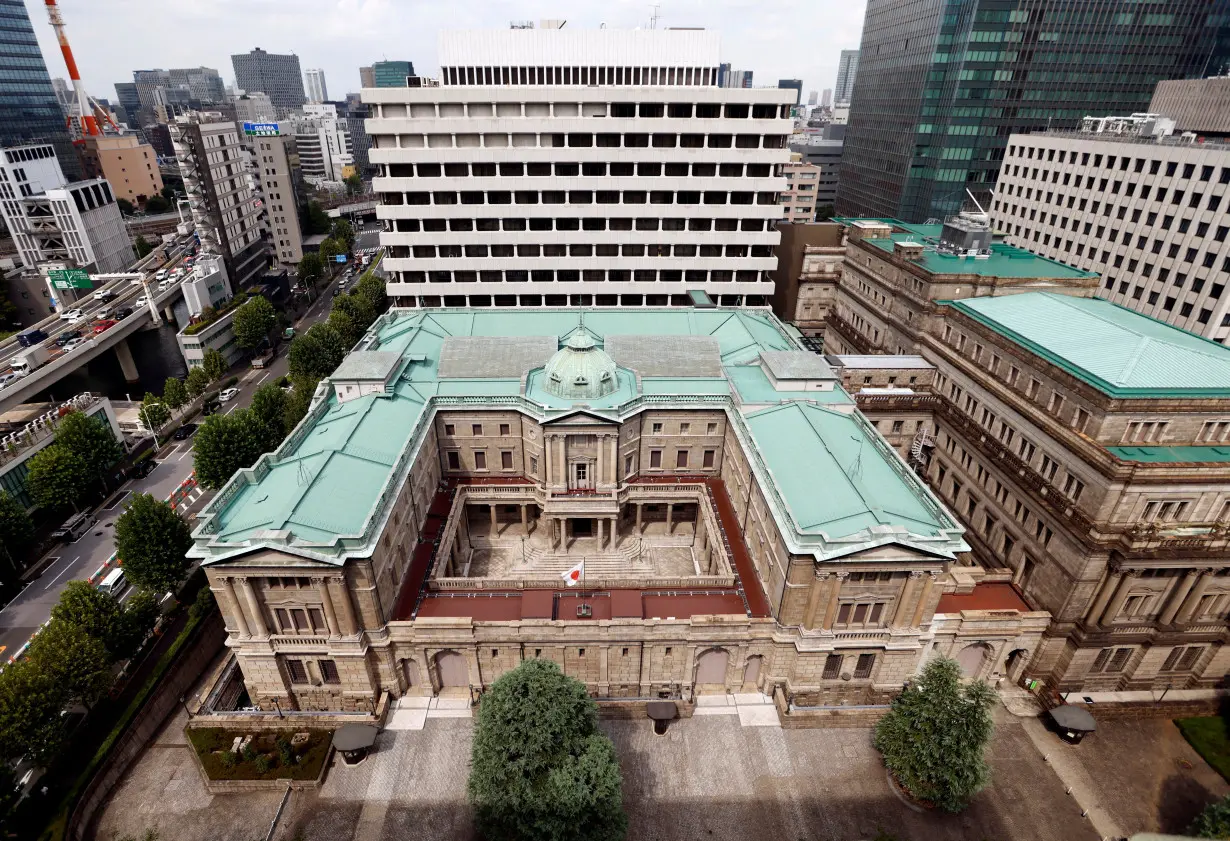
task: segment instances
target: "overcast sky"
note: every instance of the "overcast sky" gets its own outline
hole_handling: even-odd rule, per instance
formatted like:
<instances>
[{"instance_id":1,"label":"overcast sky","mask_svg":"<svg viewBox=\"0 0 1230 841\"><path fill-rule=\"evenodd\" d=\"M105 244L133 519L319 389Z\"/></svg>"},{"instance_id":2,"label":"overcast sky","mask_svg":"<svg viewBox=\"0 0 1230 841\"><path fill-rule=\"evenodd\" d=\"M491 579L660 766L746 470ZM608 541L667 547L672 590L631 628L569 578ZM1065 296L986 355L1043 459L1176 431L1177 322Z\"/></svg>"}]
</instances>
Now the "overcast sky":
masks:
<instances>
[{"instance_id":1,"label":"overcast sky","mask_svg":"<svg viewBox=\"0 0 1230 841\"><path fill-rule=\"evenodd\" d=\"M234 79L229 55L260 47L270 52L298 54L303 68L324 68L330 97L338 99L359 88L358 67L382 59L411 60L420 74L436 75L436 33L441 29L504 28L510 21L566 17L569 27L596 28L603 23L612 28L647 27L653 8L640 0L383 0L59 0L74 54L90 95L114 99L114 82L132 80L133 69L203 66L215 68L229 84ZM834 87L840 49L858 49L866 0L662 0L658 26L698 26L718 31L722 37L722 57L737 69L753 69L756 85L775 84L780 78L802 78L805 92ZM68 77L42 0L25 0L52 77Z\"/></svg>"}]
</instances>

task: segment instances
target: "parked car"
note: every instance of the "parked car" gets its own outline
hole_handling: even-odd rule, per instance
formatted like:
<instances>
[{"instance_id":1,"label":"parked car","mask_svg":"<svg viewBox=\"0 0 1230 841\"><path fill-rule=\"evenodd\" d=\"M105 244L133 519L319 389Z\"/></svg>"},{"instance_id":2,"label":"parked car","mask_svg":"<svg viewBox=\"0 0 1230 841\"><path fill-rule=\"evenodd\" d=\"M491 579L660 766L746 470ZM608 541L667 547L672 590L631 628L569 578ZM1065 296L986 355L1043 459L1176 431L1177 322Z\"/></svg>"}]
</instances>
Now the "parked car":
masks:
<instances>
[{"instance_id":1,"label":"parked car","mask_svg":"<svg viewBox=\"0 0 1230 841\"><path fill-rule=\"evenodd\" d=\"M75 515L67 521L51 535L53 539L68 543L73 542L82 536L96 521L96 517L90 512L82 512Z\"/></svg>"},{"instance_id":2,"label":"parked car","mask_svg":"<svg viewBox=\"0 0 1230 841\"><path fill-rule=\"evenodd\" d=\"M198 425L194 423L187 423L182 425L174 432L172 436L174 440L184 440L190 437L197 430Z\"/></svg>"},{"instance_id":3,"label":"parked car","mask_svg":"<svg viewBox=\"0 0 1230 841\"><path fill-rule=\"evenodd\" d=\"M67 354L72 352L81 347L89 343L89 340L82 338L75 338L68 342L63 347L63 352Z\"/></svg>"},{"instance_id":4,"label":"parked car","mask_svg":"<svg viewBox=\"0 0 1230 841\"><path fill-rule=\"evenodd\" d=\"M143 478L151 473L158 466L158 462L151 458L141 462L133 467L129 472L131 477L136 478Z\"/></svg>"},{"instance_id":5,"label":"parked car","mask_svg":"<svg viewBox=\"0 0 1230 841\"><path fill-rule=\"evenodd\" d=\"M239 388L232 387L223 390L220 392L219 397L220 402L228 402L236 397L239 393Z\"/></svg>"},{"instance_id":6,"label":"parked car","mask_svg":"<svg viewBox=\"0 0 1230 841\"><path fill-rule=\"evenodd\" d=\"M102 333L119 323L115 320L111 319L102 319L95 323L93 327L93 333L97 335Z\"/></svg>"},{"instance_id":7,"label":"parked car","mask_svg":"<svg viewBox=\"0 0 1230 841\"><path fill-rule=\"evenodd\" d=\"M71 309L62 311L59 314L59 319L67 321L70 323L76 323L84 318L84 312L80 309Z\"/></svg>"}]
</instances>

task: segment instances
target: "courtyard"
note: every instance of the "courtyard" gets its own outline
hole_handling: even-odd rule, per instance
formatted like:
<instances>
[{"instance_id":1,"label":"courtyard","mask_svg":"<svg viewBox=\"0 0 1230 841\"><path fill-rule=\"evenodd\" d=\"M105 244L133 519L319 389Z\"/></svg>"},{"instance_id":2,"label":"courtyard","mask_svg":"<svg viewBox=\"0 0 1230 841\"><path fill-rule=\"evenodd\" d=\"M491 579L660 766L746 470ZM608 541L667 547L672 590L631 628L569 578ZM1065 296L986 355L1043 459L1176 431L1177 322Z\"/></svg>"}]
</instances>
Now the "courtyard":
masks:
<instances>
[{"instance_id":1,"label":"courtyard","mask_svg":"<svg viewBox=\"0 0 1230 841\"><path fill-rule=\"evenodd\" d=\"M925 812L895 796L867 728L785 729L775 726L740 726L740 715L704 715L674 723L665 736L654 736L648 721L604 721L623 766L625 803L632 841L736 840L753 836L805 841L862 841L879 837L907 841L1040 841L1058 838L1094 841L1103 836L1081 810L1090 808L1104 831L1108 825L1123 832L1182 830L1205 803L1230 793L1230 788L1184 741L1171 721L1157 719L1101 723L1098 733L1076 748L1059 742L1033 719L1015 717L998 707L995 734L989 754L993 782L962 815ZM379 735L378 752L357 767L345 767L336 759L321 790L292 792L274 838L284 841L384 841L409 838L442 841L474 837L465 795L472 722L464 708L446 709L443 703L414 729L386 729ZM264 837L283 797L280 791L212 797L206 793L187 751L182 718L172 721L129 774L100 818L97 837L109 841L155 829L162 841L249 841Z\"/></svg>"}]
</instances>

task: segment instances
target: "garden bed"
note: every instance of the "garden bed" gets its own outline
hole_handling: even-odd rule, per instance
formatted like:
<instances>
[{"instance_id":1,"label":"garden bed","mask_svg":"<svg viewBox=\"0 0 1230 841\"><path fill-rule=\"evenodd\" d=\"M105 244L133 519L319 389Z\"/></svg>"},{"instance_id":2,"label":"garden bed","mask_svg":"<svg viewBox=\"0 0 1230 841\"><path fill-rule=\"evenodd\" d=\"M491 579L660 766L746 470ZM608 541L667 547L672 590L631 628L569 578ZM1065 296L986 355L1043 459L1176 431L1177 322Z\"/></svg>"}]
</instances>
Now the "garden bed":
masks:
<instances>
[{"instance_id":1,"label":"garden bed","mask_svg":"<svg viewBox=\"0 0 1230 841\"><path fill-rule=\"evenodd\" d=\"M331 748L332 730L305 730L297 732L220 728L189 728L187 734L206 777L209 781L270 781L281 780L314 781L320 778ZM238 739L243 746L239 751L233 750Z\"/></svg>"},{"instance_id":2,"label":"garden bed","mask_svg":"<svg viewBox=\"0 0 1230 841\"><path fill-rule=\"evenodd\" d=\"M1175 719L1175 723L1185 738L1204 760L1224 778L1230 783L1230 738L1228 738L1226 719L1220 716Z\"/></svg>"}]
</instances>

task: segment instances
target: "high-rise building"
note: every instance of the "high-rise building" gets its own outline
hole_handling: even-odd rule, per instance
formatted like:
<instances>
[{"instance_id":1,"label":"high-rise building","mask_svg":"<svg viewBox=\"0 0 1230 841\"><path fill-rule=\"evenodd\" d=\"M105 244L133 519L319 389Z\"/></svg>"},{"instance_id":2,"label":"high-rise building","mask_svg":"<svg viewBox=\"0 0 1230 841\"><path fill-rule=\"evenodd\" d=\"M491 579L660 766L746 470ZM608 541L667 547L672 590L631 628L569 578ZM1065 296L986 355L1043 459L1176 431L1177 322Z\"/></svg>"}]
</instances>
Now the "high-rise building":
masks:
<instances>
[{"instance_id":1,"label":"high-rise building","mask_svg":"<svg viewBox=\"0 0 1230 841\"><path fill-rule=\"evenodd\" d=\"M133 72L133 82L135 86L139 103L139 119L142 125L148 122L153 122L156 118L156 112L160 101L158 91L170 87L170 74L167 70L152 69L150 70L137 70Z\"/></svg>"},{"instance_id":2,"label":"high-rise building","mask_svg":"<svg viewBox=\"0 0 1230 841\"><path fill-rule=\"evenodd\" d=\"M1152 113L1174 120L1176 132L1194 132L1207 137L1230 137L1230 76L1221 76L1213 78L1182 80L1166 80L1158 83L1148 109Z\"/></svg>"},{"instance_id":3,"label":"high-rise building","mask_svg":"<svg viewBox=\"0 0 1230 841\"><path fill-rule=\"evenodd\" d=\"M815 203L817 207L827 207L831 209L835 202L840 178L841 163L843 150L842 127L829 125L818 134L808 134L797 140L792 140L790 147L791 151L801 155L804 162L816 166L819 172L816 184L816 192Z\"/></svg>"},{"instance_id":4,"label":"high-rise building","mask_svg":"<svg viewBox=\"0 0 1230 841\"><path fill-rule=\"evenodd\" d=\"M824 89L820 99L819 105L824 108L831 108L833 104L833 89Z\"/></svg>"},{"instance_id":5,"label":"high-rise building","mask_svg":"<svg viewBox=\"0 0 1230 841\"><path fill-rule=\"evenodd\" d=\"M132 93L126 90L121 94L121 104L128 96L128 103L124 105L130 115L139 115L141 126L154 121L166 123L176 116L189 110L226 102L226 91L224 83L217 70L206 67L189 68L155 69L134 71L133 75L136 97L139 107L132 109ZM117 94L121 93L119 84L116 85Z\"/></svg>"},{"instance_id":6,"label":"high-rise building","mask_svg":"<svg viewBox=\"0 0 1230 841\"><path fill-rule=\"evenodd\" d=\"M751 88L753 84L753 71L744 71L732 69L730 62L718 65L718 86L728 88Z\"/></svg>"},{"instance_id":7,"label":"high-rise building","mask_svg":"<svg viewBox=\"0 0 1230 841\"><path fill-rule=\"evenodd\" d=\"M148 198L159 194L163 187L163 182L157 163L157 156L151 145L139 142L134 134L87 137L83 139L81 154L87 176L91 178L107 178L116 197L124 199L134 204L142 203Z\"/></svg>"},{"instance_id":8,"label":"high-rise building","mask_svg":"<svg viewBox=\"0 0 1230 841\"><path fill-rule=\"evenodd\" d=\"M372 67L373 81L372 87L405 87L407 83L407 78L415 75L413 63L409 61L394 60L375 62Z\"/></svg>"},{"instance_id":9,"label":"high-rise building","mask_svg":"<svg viewBox=\"0 0 1230 841\"><path fill-rule=\"evenodd\" d=\"M188 89L192 101L202 104L215 104L224 102L226 98L225 83L216 69L204 67L194 68L173 68L168 71L169 86Z\"/></svg>"},{"instance_id":10,"label":"high-rise building","mask_svg":"<svg viewBox=\"0 0 1230 841\"><path fill-rule=\"evenodd\" d=\"M51 79L53 89L62 110L66 116L72 113L76 104L76 93L66 80L60 77L56 77Z\"/></svg>"},{"instance_id":11,"label":"high-rise building","mask_svg":"<svg viewBox=\"0 0 1230 841\"><path fill-rule=\"evenodd\" d=\"M266 93L275 107L282 110L299 108L305 101L303 79L298 55L273 54L257 48L248 53L231 55L237 88L247 92L258 91Z\"/></svg>"},{"instance_id":12,"label":"high-rise building","mask_svg":"<svg viewBox=\"0 0 1230 841\"><path fill-rule=\"evenodd\" d=\"M260 92L251 92L235 98L231 101L236 113L236 123L274 122L277 118L276 111L267 94Z\"/></svg>"},{"instance_id":13,"label":"high-rise building","mask_svg":"<svg viewBox=\"0 0 1230 841\"><path fill-rule=\"evenodd\" d=\"M833 93L834 102L848 104L851 100L858 68L860 50L842 50L840 54L837 80Z\"/></svg>"},{"instance_id":14,"label":"high-rise building","mask_svg":"<svg viewBox=\"0 0 1230 841\"><path fill-rule=\"evenodd\" d=\"M1102 131L1037 133L1010 137L991 212L997 228L1011 243L1102 275L1101 297L1224 344L1230 339L1230 195L1230 145L1221 142L1187 143L1174 136L1152 136L1147 127L1156 121L1124 118L1107 131L1103 120L1087 122L1105 127Z\"/></svg>"},{"instance_id":15,"label":"high-rise building","mask_svg":"<svg viewBox=\"0 0 1230 841\"><path fill-rule=\"evenodd\" d=\"M323 69L309 69L304 71L305 91L308 102L315 103L328 101L327 85Z\"/></svg>"},{"instance_id":16,"label":"high-rise building","mask_svg":"<svg viewBox=\"0 0 1230 841\"><path fill-rule=\"evenodd\" d=\"M421 305L492 301L515 305L686 303L690 291L704 292L726 303L763 302L771 295L779 193L786 185L776 168L787 162L792 92L774 88L735 90L718 87L719 41L716 33L693 30L636 31L547 29L446 33L440 35L442 78L419 87L365 89L362 95L373 111L367 123L379 197L390 294Z\"/></svg>"},{"instance_id":17,"label":"high-rise building","mask_svg":"<svg viewBox=\"0 0 1230 841\"><path fill-rule=\"evenodd\" d=\"M71 179L81 179L83 171L66 126L65 118L54 89L23 0L0 0L0 147L40 142L51 143L64 173Z\"/></svg>"},{"instance_id":18,"label":"high-rise building","mask_svg":"<svg viewBox=\"0 0 1230 841\"><path fill-rule=\"evenodd\" d=\"M808 99L807 103L809 107L815 107L818 103L818 92L814 90L809 91Z\"/></svg>"},{"instance_id":19,"label":"high-rise building","mask_svg":"<svg viewBox=\"0 0 1230 841\"><path fill-rule=\"evenodd\" d=\"M140 119L141 100L137 84L132 82L115 83L114 87L116 92L119 105L123 112L124 120L132 130L141 128Z\"/></svg>"},{"instance_id":20,"label":"high-rise building","mask_svg":"<svg viewBox=\"0 0 1230 841\"><path fill-rule=\"evenodd\" d=\"M287 132L285 127L265 124L245 138L251 149L259 189L262 194L266 225L274 253L279 263L290 266L297 265L303 256L302 238L297 207L296 181L297 157L295 137Z\"/></svg>"},{"instance_id":21,"label":"high-rise building","mask_svg":"<svg viewBox=\"0 0 1230 841\"><path fill-rule=\"evenodd\" d=\"M837 210L844 215L893 217L909 221L942 218L960 211L968 189L981 199L992 192L1009 135L1050 128L1074 130L1089 113L1131 114L1146 109L1158 81L1223 72L1230 60L1230 19L1210 22L1208 0L1173 0L1164 11L1067 0L1033 0L1021 8L1009 9L945 0L890 0L868 6L843 160L843 175Z\"/></svg>"},{"instance_id":22,"label":"high-rise building","mask_svg":"<svg viewBox=\"0 0 1230 841\"><path fill-rule=\"evenodd\" d=\"M267 243L262 235L261 200L252 190L247 169L243 163L246 153L241 135L242 128L231 121L215 120L216 115L198 114L179 116L168 127L203 254L218 254L224 259L227 278L234 289L243 289L255 282L266 267L268 255Z\"/></svg>"},{"instance_id":23,"label":"high-rise building","mask_svg":"<svg viewBox=\"0 0 1230 841\"><path fill-rule=\"evenodd\" d=\"M345 118L339 116L333 103L310 103L303 106L300 116L296 117L292 122L302 175L309 183L342 182L354 169L355 163L351 146L351 139Z\"/></svg>"},{"instance_id":24,"label":"high-rise building","mask_svg":"<svg viewBox=\"0 0 1230 841\"><path fill-rule=\"evenodd\" d=\"M791 161L783 166L783 173L788 184L779 197L783 210L782 222L793 223L812 222L815 218L817 195L816 191L821 167L804 161L801 154L796 153L791 156Z\"/></svg>"},{"instance_id":25,"label":"high-rise building","mask_svg":"<svg viewBox=\"0 0 1230 841\"><path fill-rule=\"evenodd\" d=\"M350 149L356 171L363 179L369 179L372 175L369 151L371 147L371 139L366 130L366 120L371 114L369 106L359 101L352 101L348 95L346 103L335 103L340 118L344 124L350 140Z\"/></svg>"},{"instance_id":26,"label":"high-rise building","mask_svg":"<svg viewBox=\"0 0 1230 841\"><path fill-rule=\"evenodd\" d=\"M102 178L70 182L65 178L51 144L37 144L0 149L0 208L24 266L33 270L47 263L62 263L66 266L100 273L124 271L130 266L135 257L126 226L108 182Z\"/></svg>"},{"instance_id":27,"label":"high-rise building","mask_svg":"<svg viewBox=\"0 0 1230 841\"><path fill-rule=\"evenodd\" d=\"M360 88L366 88L375 87L374 67L369 66L359 67L360 79Z\"/></svg>"},{"instance_id":28,"label":"high-rise building","mask_svg":"<svg viewBox=\"0 0 1230 841\"><path fill-rule=\"evenodd\" d=\"M802 95L802 80L798 79L784 79L778 81L777 86L780 89L789 89L794 90L796 94L795 99L795 105L800 104Z\"/></svg>"}]
</instances>

